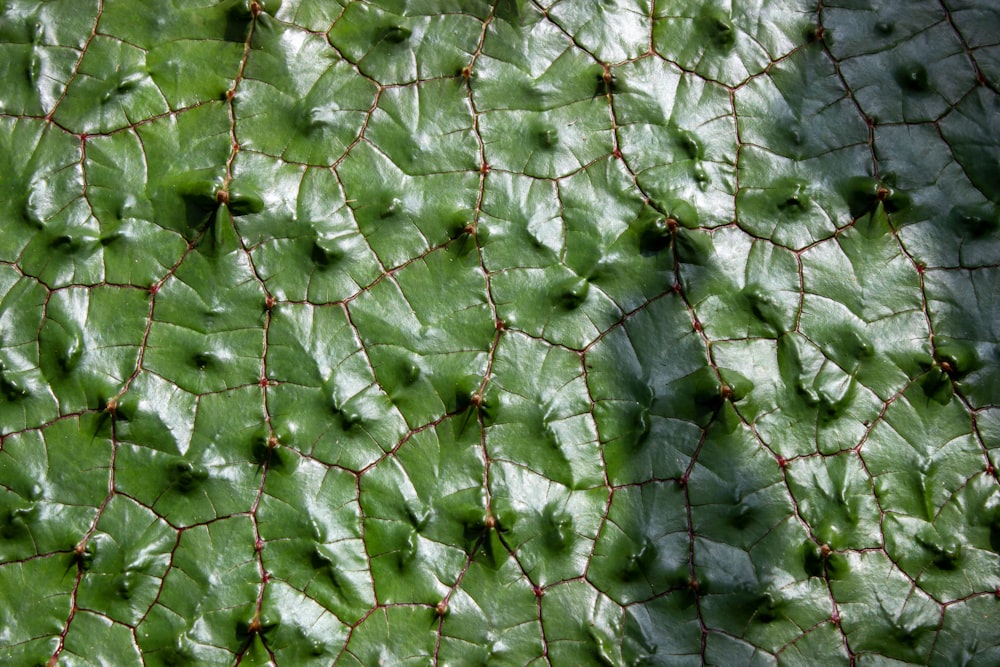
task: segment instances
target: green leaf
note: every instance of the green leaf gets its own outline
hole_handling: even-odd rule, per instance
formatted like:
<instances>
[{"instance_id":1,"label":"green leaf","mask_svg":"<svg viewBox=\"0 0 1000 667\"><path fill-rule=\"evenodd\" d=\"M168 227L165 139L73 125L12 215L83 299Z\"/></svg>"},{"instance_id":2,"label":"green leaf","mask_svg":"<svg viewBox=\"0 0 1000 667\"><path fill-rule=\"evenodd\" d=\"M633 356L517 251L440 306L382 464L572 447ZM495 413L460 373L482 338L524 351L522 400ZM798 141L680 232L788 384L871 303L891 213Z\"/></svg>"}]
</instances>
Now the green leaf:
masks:
<instances>
[{"instance_id":1,"label":"green leaf","mask_svg":"<svg viewBox=\"0 0 1000 667\"><path fill-rule=\"evenodd\" d=\"M829 1L469 0L155 0L143 3L6 0L0 10L0 470L0 664L22 665L552 664L557 665L991 665L1000 662L1000 43L1000 19L991 0Z\"/></svg>"}]
</instances>

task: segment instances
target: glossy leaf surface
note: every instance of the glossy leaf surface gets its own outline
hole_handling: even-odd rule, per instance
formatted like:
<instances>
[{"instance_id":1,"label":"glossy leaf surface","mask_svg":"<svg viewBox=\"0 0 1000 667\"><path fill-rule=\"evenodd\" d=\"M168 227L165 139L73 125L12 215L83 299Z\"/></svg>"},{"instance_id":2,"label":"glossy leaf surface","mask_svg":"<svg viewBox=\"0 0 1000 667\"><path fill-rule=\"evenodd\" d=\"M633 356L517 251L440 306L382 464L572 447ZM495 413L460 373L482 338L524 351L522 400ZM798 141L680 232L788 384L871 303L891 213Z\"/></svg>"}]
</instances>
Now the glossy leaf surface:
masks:
<instances>
[{"instance_id":1,"label":"glossy leaf surface","mask_svg":"<svg viewBox=\"0 0 1000 667\"><path fill-rule=\"evenodd\" d=\"M1000 662L1000 98L1000 15L991 0L829 1L472 0L152 0L0 0L0 356L0 663L15 665L647 664L670 665L992 665Z\"/></svg>"}]
</instances>

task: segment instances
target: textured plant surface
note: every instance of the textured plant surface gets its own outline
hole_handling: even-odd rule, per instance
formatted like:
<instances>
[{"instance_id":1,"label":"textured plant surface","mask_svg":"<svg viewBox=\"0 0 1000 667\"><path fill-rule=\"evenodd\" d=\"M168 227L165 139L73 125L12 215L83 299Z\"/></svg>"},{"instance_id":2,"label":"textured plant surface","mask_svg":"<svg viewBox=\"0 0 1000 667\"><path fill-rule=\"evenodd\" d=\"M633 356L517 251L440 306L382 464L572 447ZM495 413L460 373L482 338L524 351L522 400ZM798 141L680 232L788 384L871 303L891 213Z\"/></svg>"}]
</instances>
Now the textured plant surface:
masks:
<instances>
[{"instance_id":1,"label":"textured plant surface","mask_svg":"<svg viewBox=\"0 0 1000 667\"><path fill-rule=\"evenodd\" d=\"M11 665L452 664L1000 664L1000 492L994 463L1000 443L1000 15L993 0L772 0L416 1L0 0L0 576L0 662Z\"/></svg>"}]
</instances>

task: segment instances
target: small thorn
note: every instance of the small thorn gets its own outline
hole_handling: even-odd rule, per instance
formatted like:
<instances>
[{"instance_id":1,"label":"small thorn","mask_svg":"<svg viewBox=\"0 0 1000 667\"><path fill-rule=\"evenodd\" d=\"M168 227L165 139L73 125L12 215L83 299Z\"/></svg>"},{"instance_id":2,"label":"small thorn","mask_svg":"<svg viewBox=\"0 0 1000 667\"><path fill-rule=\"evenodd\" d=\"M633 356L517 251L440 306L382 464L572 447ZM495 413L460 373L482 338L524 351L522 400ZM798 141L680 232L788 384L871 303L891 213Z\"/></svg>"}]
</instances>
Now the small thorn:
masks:
<instances>
[{"instance_id":1,"label":"small thorn","mask_svg":"<svg viewBox=\"0 0 1000 667\"><path fill-rule=\"evenodd\" d=\"M116 399L112 398L107 400L105 407L105 411L109 414L113 416L115 415L118 407Z\"/></svg>"},{"instance_id":2,"label":"small thorn","mask_svg":"<svg viewBox=\"0 0 1000 667\"><path fill-rule=\"evenodd\" d=\"M269 449L276 449L280 445L280 441L276 435L273 434L268 437L267 445Z\"/></svg>"},{"instance_id":3,"label":"small thorn","mask_svg":"<svg viewBox=\"0 0 1000 667\"><path fill-rule=\"evenodd\" d=\"M462 231L466 234L471 235L475 235L477 231L477 225L474 223L469 223L463 227Z\"/></svg>"},{"instance_id":4,"label":"small thorn","mask_svg":"<svg viewBox=\"0 0 1000 667\"><path fill-rule=\"evenodd\" d=\"M542 587L538 586L532 586L532 590L536 598L540 598L544 596L544 591Z\"/></svg>"},{"instance_id":5,"label":"small thorn","mask_svg":"<svg viewBox=\"0 0 1000 667\"><path fill-rule=\"evenodd\" d=\"M833 624L838 625L840 625L841 619L840 615L838 611L834 610L834 611L831 616L830 620Z\"/></svg>"},{"instance_id":6,"label":"small thorn","mask_svg":"<svg viewBox=\"0 0 1000 667\"><path fill-rule=\"evenodd\" d=\"M267 295L265 302L266 309L269 311L273 309L276 304L276 298L272 295Z\"/></svg>"},{"instance_id":7,"label":"small thorn","mask_svg":"<svg viewBox=\"0 0 1000 667\"><path fill-rule=\"evenodd\" d=\"M448 609L448 601L445 599L438 602L435 606L435 610L438 616L443 616L447 613Z\"/></svg>"},{"instance_id":8,"label":"small thorn","mask_svg":"<svg viewBox=\"0 0 1000 667\"><path fill-rule=\"evenodd\" d=\"M672 291L677 294L681 294L682 292L682 286L678 283L674 283L672 286Z\"/></svg>"},{"instance_id":9,"label":"small thorn","mask_svg":"<svg viewBox=\"0 0 1000 667\"><path fill-rule=\"evenodd\" d=\"M673 234L677 232L679 228L679 221L675 218L671 217L667 217L665 221L669 231Z\"/></svg>"},{"instance_id":10,"label":"small thorn","mask_svg":"<svg viewBox=\"0 0 1000 667\"><path fill-rule=\"evenodd\" d=\"M482 406L483 402L483 398L480 392L476 392L469 398L469 402L471 406L478 407Z\"/></svg>"},{"instance_id":11,"label":"small thorn","mask_svg":"<svg viewBox=\"0 0 1000 667\"><path fill-rule=\"evenodd\" d=\"M216 202L220 204L228 204L230 200L229 193L227 189L223 188L216 191Z\"/></svg>"},{"instance_id":12,"label":"small thorn","mask_svg":"<svg viewBox=\"0 0 1000 667\"><path fill-rule=\"evenodd\" d=\"M622 153L620 149L616 147L617 148L614 148L611 155L617 159L622 159Z\"/></svg>"},{"instance_id":13,"label":"small thorn","mask_svg":"<svg viewBox=\"0 0 1000 667\"><path fill-rule=\"evenodd\" d=\"M255 0L250 3L250 7L251 13L255 19L261 13L262 9L260 4Z\"/></svg>"},{"instance_id":14,"label":"small thorn","mask_svg":"<svg viewBox=\"0 0 1000 667\"><path fill-rule=\"evenodd\" d=\"M679 478L678 479L678 483L681 487L685 487L687 485L689 478L688 473L687 475L686 473Z\"/></svg>"},{"instance_id":15,"label":"small thorn","mask_svg":"<svg viewBox=\"0 0 1000 667\"><path fill-rule=\"evenodd\" d=\"M921 262L917 262L915 265L918 274L924 274L926 270L926 266L925 264Z\"/></svg>"},{"instance_id":16,"label":"small thorn","mask_svg":"<svg viewBox=\"0 0 1000 667\"><path fill-rule=\"evenodd\" d=\"M702 332L702 326L699 320L693 318L692 322L693 330L699 333Z\"/></svg>"},{"instance_id":17,"label":"small thorn","mask_svg":"<svg viewBox=\"0 0 1000 667\"><path fill-rule=\"evenodd\" d=\"M154 296L159 292L161 283L154 283L150 285L149 290L150 295Z\"/></svg>"},{"instance_id":18,"label":"small thorn","mask_svg":"<svg viewBox=\"0 0 1000 667\"><path fill-rule=\"evenodd\" d=\"M226 90L225 97L226 101L231 101L234 99L235 95L235 89L231 89Z\"/></svg>"},{"instance_id":19,"label":"small thorn","mask_svg":"<svg viewBox=\"0 0 1000 667\"><path fill-rule=\"evenodd\" d=\"M491 513L487 513L486 517L484 521L484 524L487 529L494 529L497 524L495 517Z\"/></svg>"},{"instance_id":20,"label":"small thorn","mask_svg":"<svg viewBox=\"0 0 1000 667\"><path fill-rule=\"evenodd\" d=\"M733 395L733 391L731 387L727 384L723 383L720 387L720 394L723 399L726 400L730 399Z\"/></svg>"},{"instance_id":21,"label":"small thorn","mask_svg":"<svg viewBox=\"0 0 1000 667\"><path fill-rule=\"evenodd\" d=\"M780 455L775 458L780 469L784 469L787 467L788 463L787 459Z\"/></svg>"},{"instance_id":22,"label":"small thorn","mask_svg":"<svg viewBox=\"0 0 1000 667\"><path fill-rule=\"evenodd\" d=\"M688 585L690 589L696 592L699 590L700 584L697 578L691 577L689 580Z\"/></svg>"},{"instance_id":23,"label":"small thorn","mask_svg":"<svg viewBox=\"0 0 1000 667\"><path fill-rule=\"evenodd\" d=\"M495 323L495 327L497 331L504 331L507 327L506 322L502 319L498 318Z\"/></svg>"},{"instance_id":24,"label":"small thorn","mask_svg":"<svg viewBox=\"0 0 1000 667\"><path fill-rule=\"evenodd\" d=\"M941 368L946 374L950 374L954 371L951 363L946 360L944 360L939 363Z\"/></svg>"},{"instance_id":25,"label":"small thorn","mask_svg":"<svg viewBox=\"0 0 1000 667\"><path fill-rule=\"evenodd\" d=\"M463 67L461 71L461 77L467 81L472 78L472 70L471 66L467 65L467 66Z\"/></svg>"},{"instance_id":26,"label":"small thorn","mask_svg":"<svg viewBox=\"0 0 1000 667\"><path fill-rule=\"evenodd\" d=\"M84 555L86 548L87 538L85 537L79 541L73 550L74 554L78 557L80 557Z\"/></svg>"},{"instance_id":27,"label":"small thorn","mask_svg":"<svg viewBox=\"0 0 1000 667\"><path fill-rule=\"evenodd\" d=\"M876 192L876 196L877 200L884 202L888 198L889 194L889 190L884 187L879 187Z\"/></svg>"},{"instance_id":28,"label":"small thorn","mask_svg":"<svg viewBox=\"0 0 1000 667\"><path fill-rule=\"evenodd\" d=\"M264 541L260 538L257 538L255 542L255 551L259 553L263 550L265 545Z\"/></svg>"},{"instance_id":29,"label":"small thorn","mask_svg":"<svg viewBox=\"0 0 1000 667\"><path fill-rule=\"evenodd\" d=\"M484 175L488 173L491 169L488 163L484 162L481 165L480 169L480 173Z\"/></svg>"},{"instance_id":30,"label":"small thorn","mask_svg":"<svg viewBox=\"0 0 1000 667\"><path fill-rule=\"evenodd\" d=\"M829 545L823 543L820 548L821 555L825 558L829 556L833 552Z\"/></svg>"},{"instance_id":31,"label":"small thorn","mask_svg":"<svg viewBox=\"0 0 1000 667\"><path fill-rule=\"evenodd\" d=\"M262 377L259 381L259 386L266 389L269 385L269 381L266 377Z\"/></svg>"}]
</instances>

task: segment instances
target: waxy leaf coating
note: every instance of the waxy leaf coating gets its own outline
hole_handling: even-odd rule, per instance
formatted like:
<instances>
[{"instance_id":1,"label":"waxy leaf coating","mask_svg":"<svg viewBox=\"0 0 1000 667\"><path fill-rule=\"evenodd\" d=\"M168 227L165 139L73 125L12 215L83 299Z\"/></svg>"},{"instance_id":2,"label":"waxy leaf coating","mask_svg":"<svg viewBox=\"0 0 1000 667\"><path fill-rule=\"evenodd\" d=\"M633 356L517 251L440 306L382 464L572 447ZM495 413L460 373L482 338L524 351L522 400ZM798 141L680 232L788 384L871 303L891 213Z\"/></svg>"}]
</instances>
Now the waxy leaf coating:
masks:
<instances>
[{"instance_id":1,"label":"waxy leaf coating","mask_svg":"<svg viewBox=\"0 0 1000 667\"><path fill-rule=\"evenodd\" d=\"M993 0L593 0L104 0L0 1L0 546L0 663L14 665L642 665L992 665L1000 663L1000 16Z\"/></svg>"}]
</instances>

